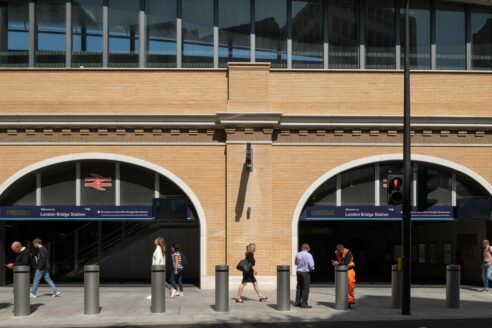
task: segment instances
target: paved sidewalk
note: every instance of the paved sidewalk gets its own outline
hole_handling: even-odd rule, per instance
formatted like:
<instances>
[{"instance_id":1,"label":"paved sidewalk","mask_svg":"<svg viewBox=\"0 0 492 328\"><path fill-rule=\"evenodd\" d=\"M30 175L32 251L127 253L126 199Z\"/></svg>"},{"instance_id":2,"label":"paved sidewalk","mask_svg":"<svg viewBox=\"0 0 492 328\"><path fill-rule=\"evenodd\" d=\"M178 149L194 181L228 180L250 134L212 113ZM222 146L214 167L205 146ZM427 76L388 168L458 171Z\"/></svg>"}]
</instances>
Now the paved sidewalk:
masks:
<instances>
[{"instance_id":1,"label":"paved sidewalk","mask_svg":"<svg viewBox=\"0 0 492 328\"><path fill-rule=\"evenodd\" d=\"M150 301L145 299L150 292L150 287L101 287L100 296L101 314L88 316L83 314L83 287L61 287L63 295L58 298L51 298L50 290L44 287L39 290L37 298L31 299L32 313L29 317L13 317L13 293L10 287L0 288L0 327L61 327L126 326L169 324L192 324L205 323L212 324L266 322L318 321L362 321L476 318L492 318L492 293L478 293L476 288L462 287L461 292L461 309L449 309L445 307L445 287L413 287L412 292L412 316L402 316L399 311L391 308L390 286L378 287L362 287L355 289L358 303L355 308L345 311L334 310L334 287L316 287L311 289L310 300L311 309L300 309L292 306L291 312L281 312L276 310L275 292L266 293L269 298L267 302L259 302L248 285L245 295L245 301L242 305L234 302L235 291L230 292L231 300L229 313L218 313L213 310L214 291L202 291L193 287L185 288L185 296L166 300L166 314L150 314Z\"/></svg>"}]
</instances>

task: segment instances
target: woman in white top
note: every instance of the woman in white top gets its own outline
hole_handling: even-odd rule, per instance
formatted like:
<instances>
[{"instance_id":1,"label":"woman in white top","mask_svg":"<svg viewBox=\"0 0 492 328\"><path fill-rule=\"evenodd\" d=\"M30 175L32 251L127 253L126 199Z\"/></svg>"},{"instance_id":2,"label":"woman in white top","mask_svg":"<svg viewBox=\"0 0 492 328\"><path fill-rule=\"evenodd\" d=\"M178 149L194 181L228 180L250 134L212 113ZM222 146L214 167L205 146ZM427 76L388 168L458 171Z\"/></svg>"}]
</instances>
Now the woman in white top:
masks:
<instances>
[{"instance_id":1,"label":"woman in white top","mask_svg":"<svg viewBox=\"0 0 492 328\"><path fill-rule=\"evenodd\" d=\"M152 265L166 265L165 254L165 245L164 238L160 237L158 237L154 240L154 244L156 247L152 257ZM166 287L171 290L171 286L166 282ZM150 295L146 297L148 298L146 299L151 299L151 295Z\"/></svg>"}]
</instances>

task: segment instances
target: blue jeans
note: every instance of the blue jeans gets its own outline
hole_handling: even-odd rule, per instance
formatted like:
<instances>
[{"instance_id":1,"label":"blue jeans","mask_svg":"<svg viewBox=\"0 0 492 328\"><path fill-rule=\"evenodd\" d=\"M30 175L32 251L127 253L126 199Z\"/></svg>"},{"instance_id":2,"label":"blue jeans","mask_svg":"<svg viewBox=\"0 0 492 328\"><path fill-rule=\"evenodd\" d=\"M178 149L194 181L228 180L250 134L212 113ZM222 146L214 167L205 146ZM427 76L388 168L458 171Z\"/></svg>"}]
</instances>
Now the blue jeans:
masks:
<instances>
[{"instance_id":1,"label":"blue jeans","mask_svg":"<svg viewBox=\"0 0 492 328\"><path fill-rule=\"evenodd\" d=\"M31 293L35 295L39 286L42 277L44 279L52 289L54 294L58 292L58 290L51 278L49 273L48 270L36 270L33 281L33 284L32 288Z\"/></svg>"},{"instance_id":2,"label":"blue jeans","mask_svg":"<svg viewBox=\"0 0 492 328\"><path fill-rule=\"evenodd\" d=\"M181 268L177 270L177 273L173 270L170 278L171 284L175 290L178 290L178 284L179 286L179 291L182 292L183 290L182 278L183 274L183 268ZM177 279L177 284L176 282Z\"/></svg>"},{"instance_id":3,"label":"blue jeans","mask_svg":"<svg viewBox=\"0 0 492 328\"><path fill-rule=\"evenodd\" d=\"M492 281L492 265L487 264L483 264L483 268L482 277L483 279L484 289L489 289L489 281Z\"/></svg>"}]
</instances>

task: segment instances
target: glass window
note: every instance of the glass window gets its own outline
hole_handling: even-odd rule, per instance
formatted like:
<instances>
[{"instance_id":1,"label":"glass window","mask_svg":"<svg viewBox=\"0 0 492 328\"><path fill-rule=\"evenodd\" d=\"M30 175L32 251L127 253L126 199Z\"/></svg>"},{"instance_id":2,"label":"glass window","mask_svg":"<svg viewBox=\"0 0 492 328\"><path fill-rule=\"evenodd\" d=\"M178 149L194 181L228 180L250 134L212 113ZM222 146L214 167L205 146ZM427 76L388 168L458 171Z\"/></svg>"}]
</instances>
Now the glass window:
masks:
<instances>
[{"instance_id":1,"label":"glass window","mask_svg":"<svg viewBox=\"0 0 492 328\"><path fill-rule=\"evenodd\" d=\"M176 67L176 15L177 11L176 0L146 0L146 12L147 16L146 21L147 39L147 67Z\"/></svg>"},{"instance_id":2,"label":"glass window","mask_svg":"<svg viewBox=\"0 0 492 328\"><path fill-rule=\"evenodd\" d=\"M333 0L328 2L328 25L329 31L328 35L329 41L329 68L338 69L351 69L359 67L359 44L358 37L359 23L358 8L359 1L355 0Z\"/></svg>"},{"instance_id":3,"label":"glass window","mask_svg":"<svg viewBox=\"0 0 492 328\"><path fill-rule=\"evenodd\" d=\"M271 62L271 66L275 68L287 68L287 62L286 40L287 34L287 1L283 0L257 0L255 6L255 22L256 44L256 61L261 62Z\"/></svg>"},{"instance_id":4,"label":"glass window","mask_svg":"<svg viewBox=\"0 0 492 328\"><path fill-rule=\"evenodd\" d=\"M28 53L29 47L29 40L28 23L29 19L28 10L28 0L19 0L17 1L0 1L0 67L27 67L29 62L29 57Z\"/></svg>"},{"instance_id":5,"label":"glass window","mask_svg":"<svg viewBox=\"0 0 492 328\"><path fill-rule=\"evenodd\" d=\"M410 50L410 67L413 69L430 69L431 54L430 41L430 2L423 0L418 1L411 1L410 4L409 20L410 26ZM400 29L401 35L400 39L402 52L401 51L402 64L403 66L404 55L405 29L404 15L405 13L404 2L401 2L400 9Z\"/></svg>"},{"instance_id":6,"label":"glass window","mask_svg":"<svg viewBox=\"0 0 492 328\"><path fill-rule=\"evenodd\" d=\"M173 182L167 178L163 176L159 176L159 185L160 197L170 196L183 195L184 195L183 191Z\"/></svg>"},{"instance_id":7,"label":"glass window","mask_svg":"<svg viewBox=\"0 0 492 328\"><path fill-rule=\"evenodd\" d=\"M439 174L429 179L428 184L438 186L437 188L428 194L428 199L434 199L438 201L435 205L439 206L446 205L451 205L452 201L452 188L451 184L452 178L451 172L442 170L440 167L432 166L428 166L430 170L435 170L439 172ZM419 164L419 170L424 164Z\"/></svg>"},{"instance_id":8,"label":"glass window","mask_svg":"<svg viewBox=\"0 0 492 328\"><path fill-rule=\"evenodd\" d=\"M219 0L219 67L227 67L227 62L233 62L250 61L250 33L251 29L250 0Z\"/></svg>"},{"instance_id":9,"label":"glass window","mask_svg":"<svg viewBox=\"0 0 492 328\"><path fill-rule=\"evenodd\" d=\"M213 67L213 37L214 9L213 0L183 0L182 5L183 46L183 67L195 67L204 68Z\"/></svg>"},{"instance_id":10,"label":"glass window","mask_svg":"<svg viewBox=\"0 0 492 328\"><path fill-rule=\"evenodd\" d=\"M456 193L457 199L467 198L468 197L474 197L489 196L488 192L478 183L474 180L467 176L460 174L456 174Z\"/></svg>"},{"instance_id":11,"label":"glass window","mask_svg":"<svg viewBox=\"0 0 492 328\"><path fill-rule=\"evenodd\" d=\"M108 161L81 161L81 205L102 205L115 206L115 163Z\"/></svg>"},{"instance_id":12,"label":"glass window","mask_svg":"<svg viewBox=\"0 0 492 328\"><path fill-rule=\"evenodd\" d=\"M292 64L294 68L323 68L323 8L322 1L316 0L311 0L297 1L292 2L292 26L293 30L292 41Z\"/></svg>"},{"instance_id":13,"label":"glass window","mask_svg":"<svg viewBox=\"0 0 492 328\"><path fill-rule=\"evenodd\" d=\"M50 206L63 205L72 206L76 204L76 170L75 163L67 163L44 169L41 173L41 204Z\"/></svg>"},{"instance_id":14,"label":"glass window","mask_svg":"<svg viewBox=\"0 0 492 328\"><path fill-rule=\"evenodd\" d=\"M374 205L375 203L374 187L375 177L375 173L374 166L365 166L359 168L353 169L347 172L342 173L341 183L342 181L341 191L342 197L341 201L343 206L352 205Z\"/></svg>"},{"instance_id":15,"label":"glass window","mask_svg":"<svg viewBox=\"0 0 492 328\"><path fill-rule=\"evenodd\" d=\"M450 70L466 69L465 52L465 14L463 5L443 3L438 3L436 6L436 63L437 69Z\"/></svg>"},{"instance_id":16,"label":"glass window","mask_svg":"<svg viewBox=\"0 0 492 328\"><path fill-rule=\"evenodd\" d=\"M310 198L307 203L310 204L325 205L336 206L336 182L337 178L333 177L321 185L313 194Z\"/></svg>"},{"instance_id":17,"label":"glass window","mask_svg":"<svg viewBox=\"0 0 492 328\"><path fill-rule=\"evenodd\" d=\"M138 67L139 40L139 22L140 0L122 0L118 1L110 0L109 3L109 67Z\"/></svg>"},{"instance_id":18,"label":"glass window","mask_svg":"<svg viewBox=\"0 0 492 328\"><path fill-rule=\"evenodd\" d=\"M367 0L366 5L365 27L366 57L366 68L371 69L395 69L395 9L393 0Z\"/></svg>"},{"instance_id":19,"label":"glass window","mask_svg":"<svg viewBox=\"0 0 492 328\"><path fill-rule=\"evenodd\" d=\"M121 187L120 196L121 194L120 203L122 205L151 205L154 197L155 186L155 174L152 170L144 169L130 164L120 163L120 189Z\"/></svg>"},{"instance_id":20,"label":"glass window","mask_svg":"<svg viewBox=\"0 0 492 328\"><path fill-rule=\"evenodd\" d=\"M492 70L492 8L473 8L471 15L472 50L472 65L473 69L484 70Z\"/></svg>"},{"instance_id":21,"label":"glass window","mask_svg":"<svg viewBox=\"0 0 492 328\"><path fill-rule=\"evenodd\" d=\"M16 183L12 185L2 194L0 202L1 205L30 206L36 206L36 173L34 172L23 177L16 181Z\"/></svg>"},{"instance_id":22,"label":"glass window","mask_svg":"<svg viewBox=\"0 0 492 328\"><path fill-rule=\"evenodd\" d=\"M103 35L102 28L102 0L73 0L72 7L72 20L73 24L72 29L73 48L72 55L72 67L102 67L102 61Z\"/></svg>"},{"instance_id":23,"label":"glass window","mask_svg":"<svg viewBox=\"0 0 492 328\"><path fill-rule=\"evenodd\" d=\"M36 0L37 46L35 56L35 66L40 67L65 67L65 62L66 34L65 27L66 20L65 9L65 0Z\"/></svg>"}]
</instances>

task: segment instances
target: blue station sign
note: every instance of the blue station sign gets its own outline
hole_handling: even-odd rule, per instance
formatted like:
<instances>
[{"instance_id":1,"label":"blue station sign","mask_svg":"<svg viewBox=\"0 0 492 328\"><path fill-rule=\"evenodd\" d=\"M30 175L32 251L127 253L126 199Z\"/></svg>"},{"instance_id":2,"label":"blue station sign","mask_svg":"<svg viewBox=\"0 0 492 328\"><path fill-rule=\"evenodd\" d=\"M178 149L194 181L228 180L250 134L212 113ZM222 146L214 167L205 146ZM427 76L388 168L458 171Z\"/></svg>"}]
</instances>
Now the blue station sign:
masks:
<instances>
[{"instance_id":1,"label":"blue station sign","mask_svg":"<svg viewBox=\"0 0 492 328\"><path fill-rule=\"evenodd\" d=\"M397 221L402 219L401 206L338 206L316 205L310 205L305 208L302 219L304 220L317 221L351 220L356 221ZM455 220L454 209L452 206L434 206L424 212L418 212L415 207L412 210L412 220L419 221L450 221Z\"/></svg>"},{"instance_id":2,"label":"blue station sign","mask_svg":"<svg viewBox=\"0 0 492 328\"><path fill-rule=\"evenodd\" d=\"M152 220L152 206L0 206L0 220L86 220Z\"/></svg>"}]
</instances>

